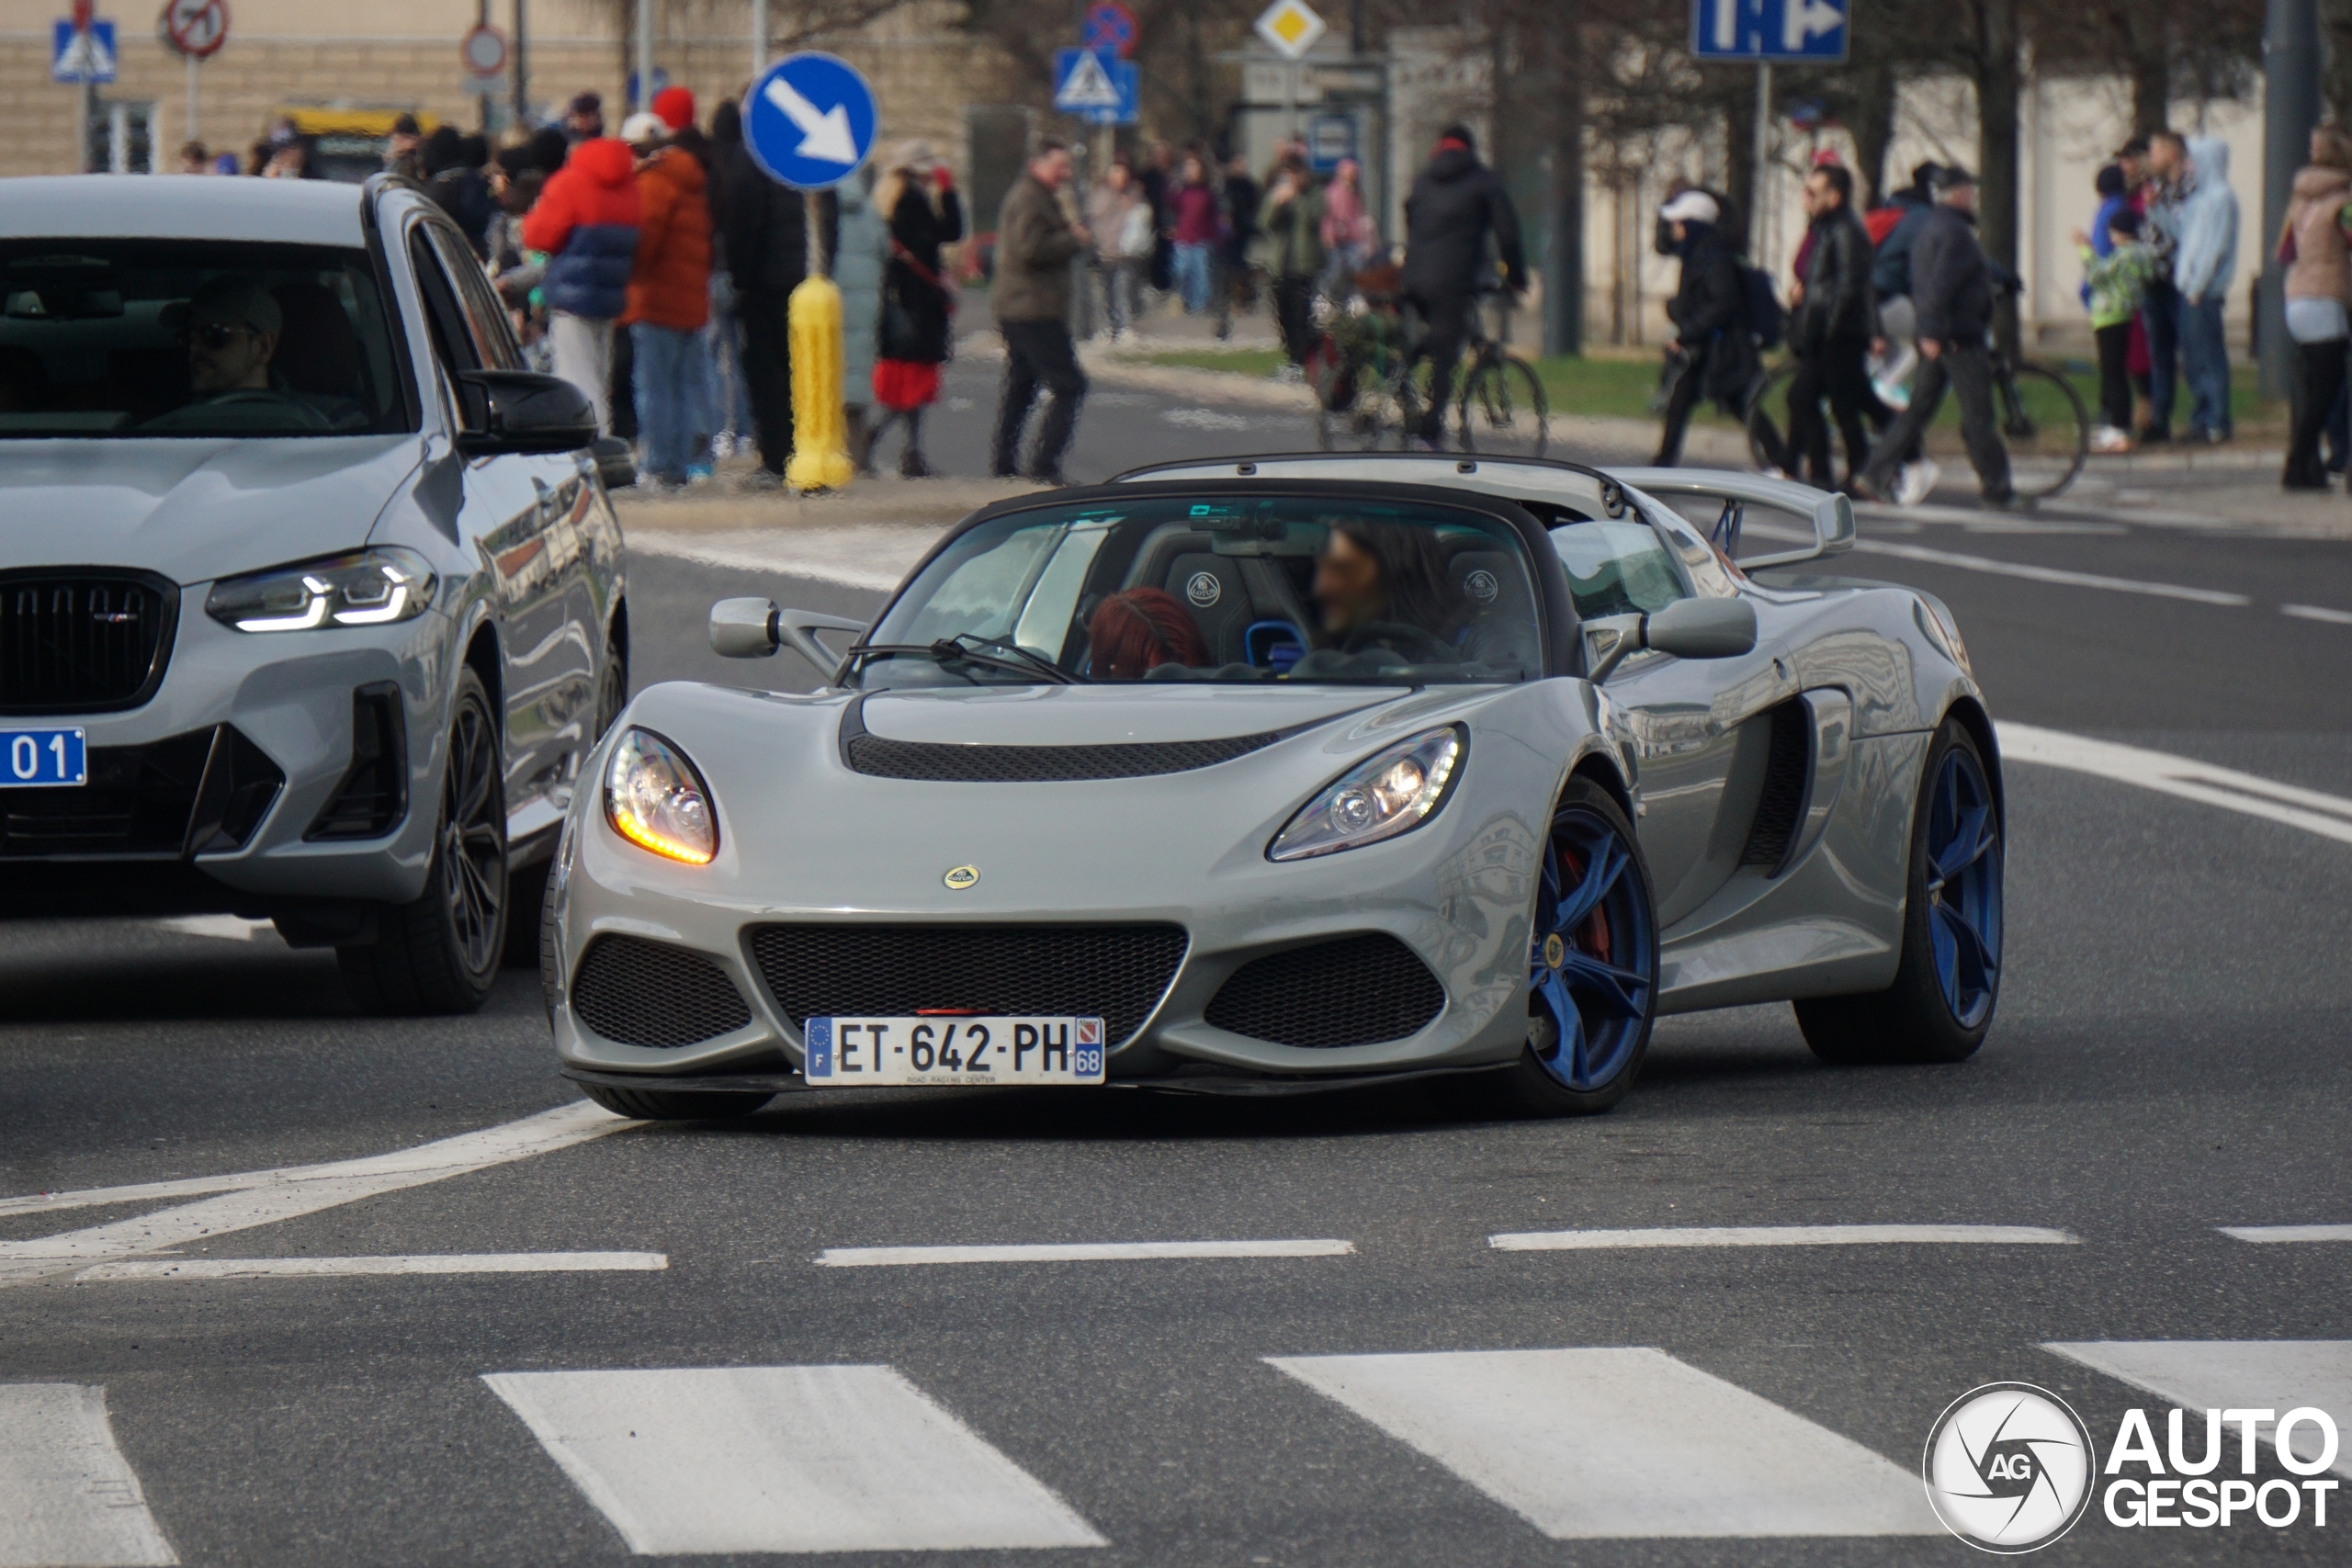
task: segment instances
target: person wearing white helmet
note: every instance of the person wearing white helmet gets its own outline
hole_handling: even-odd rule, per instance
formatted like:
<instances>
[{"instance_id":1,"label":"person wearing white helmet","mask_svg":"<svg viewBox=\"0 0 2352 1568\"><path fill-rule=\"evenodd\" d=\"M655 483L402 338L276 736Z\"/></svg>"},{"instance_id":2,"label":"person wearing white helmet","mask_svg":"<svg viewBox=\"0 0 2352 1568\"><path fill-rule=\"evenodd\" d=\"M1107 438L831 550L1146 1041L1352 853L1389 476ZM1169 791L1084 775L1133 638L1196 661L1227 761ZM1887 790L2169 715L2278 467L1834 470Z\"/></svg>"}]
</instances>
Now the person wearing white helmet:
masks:
<instances>
[{"instance_id":1,"label":"person wearing white helmet","mask_svg":"<svg viewBox=\"0 0 2352 1568\"><path fill-rule=\"evenodd\" d=\"M1678 334L1668 349L1681 355L1682 367L1668 395L1655 467L1678 466L1689 420L1702 398L1713 400L1736 420L1744 418L1748 397L1760 373L1759 355L1752 326L1751 303L1739 256L1722 223L1723 209L1717 198L1704 190L1690 187L1672 197L1659 211L1660 244L1682 260L1679 288L1667 309Z\"/></svg>"}]
</instances>

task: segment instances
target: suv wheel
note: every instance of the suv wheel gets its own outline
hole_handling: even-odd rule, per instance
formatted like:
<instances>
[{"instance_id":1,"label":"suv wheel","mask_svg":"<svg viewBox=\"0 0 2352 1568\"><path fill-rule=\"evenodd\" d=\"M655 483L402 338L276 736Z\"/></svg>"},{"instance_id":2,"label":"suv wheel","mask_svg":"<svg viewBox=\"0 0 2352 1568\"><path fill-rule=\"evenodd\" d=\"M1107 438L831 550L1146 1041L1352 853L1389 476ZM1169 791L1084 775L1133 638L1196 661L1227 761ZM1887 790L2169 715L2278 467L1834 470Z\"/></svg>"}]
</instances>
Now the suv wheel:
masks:
<instances>
[{"instance_id":1,"label":"suv wheel","mask_svg":"<svg viewBox=\"0 0 2352 1568\"><path fill-rule=\"evenodd\" d=\"M454 701L433 858L424 891L413 902L380 910L374 942L338 948L341 973L356 1001L368 1011L389 1014L460 1013L478 1009L490 993L503 952L508 897L502 751L496 720L479 675L469 669L461 671Z\"/></svg>"}]
</instances>

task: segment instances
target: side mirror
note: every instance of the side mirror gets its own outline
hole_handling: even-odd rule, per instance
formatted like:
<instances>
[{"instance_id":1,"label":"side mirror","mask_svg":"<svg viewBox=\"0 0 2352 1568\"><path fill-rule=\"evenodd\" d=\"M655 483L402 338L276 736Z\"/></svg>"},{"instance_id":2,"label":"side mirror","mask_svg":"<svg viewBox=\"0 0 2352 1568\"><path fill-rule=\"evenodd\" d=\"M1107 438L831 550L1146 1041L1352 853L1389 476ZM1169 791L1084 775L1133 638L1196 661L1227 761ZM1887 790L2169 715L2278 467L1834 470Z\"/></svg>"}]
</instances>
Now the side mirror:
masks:
<instances>
[{"instance_id":1,"label":"side mirror","mask_svg":"<svg viewBox=\"0 0 2352 1568\"><path fill-rule=\"evenodd\" d=\"M820 613L777 607L772 601L759 598L736 598L716 602L710 613L709 636L714 652L727 658L763 658L771 656L781 647L789 645L830 680L839 669L842 659L825 647L813 633L831 630L863 637L868 624Z\"/></svg>"},{"instance_id":2,"label":"side mirror","mask_svg":"<svg viewBox=\"0 0 2352 1568\"><path fill-rule=\"evenodd\" d=\"M1617 615L1586 623L1588 632L1606 633L1612 640L1589 660L1586 679L1596 684L1605 681L1622 660L1633 652L1646 649L1686 659L1734 658L1752 652L1758 637L1754 607L1743 598L1693 598L1678 600L1654 614Z\"/></svg>"},{"instance_id":3,"label":"side mirror","mask_svg":"<svg viewBox=\"0 0 2352 1568\"><path fill-rule=\"evenodd\" d=\"M601 482L608 491L631 488L637 481L638 472L629 443L618 436L599 436L592 445L594 464Z\"/></svg>"},{"instance_id":4,"label":"side mirror","mask_svg":"<svg viewBox=\"0 0 2352 1568\"><path fill-rule=\"evenodd\" d=\"M460 372L456 379L462 427L456 445L467 456L560 454L589 448L600 434L593 405L579 388L559 377L528 371L472 370Z\"/></svg>"}]
</instances>

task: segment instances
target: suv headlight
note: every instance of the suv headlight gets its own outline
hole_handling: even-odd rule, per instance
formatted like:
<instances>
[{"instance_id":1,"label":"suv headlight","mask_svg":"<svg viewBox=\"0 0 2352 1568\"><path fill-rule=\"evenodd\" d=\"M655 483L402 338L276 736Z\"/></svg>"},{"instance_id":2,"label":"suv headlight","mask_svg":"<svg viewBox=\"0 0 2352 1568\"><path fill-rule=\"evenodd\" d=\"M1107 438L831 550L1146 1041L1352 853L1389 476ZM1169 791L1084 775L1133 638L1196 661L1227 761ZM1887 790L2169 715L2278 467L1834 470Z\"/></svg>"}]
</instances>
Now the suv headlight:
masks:
<instances>
[{"instance_id":1,"label":"suv headlight","mask_svg":"<svg viewBox=\"0 0 2352 1568\"><path fill-rule=\"evenodd\" d=\"M1442 806L1466 750L1466 733L1457 725L1432 730L1390 747L1353 767L1324 789L1283 829L1267 850L1269 860L1284 862L1352 849L1399 836L1426 821Z\"/></svg>"},{"instance_id":2,"label":"suv headlight","mask_svg":"<svg viewBox=\"0 0 2352 1568\"><path fill-rule=\"evenodd\" d=\"M718 835L707 785L684 754L663 738L634 727L618 738L605 768L605 803L607 819L618 834L653 853L688 864L707 864L715 856Z\"/></svg>"},{"instance_id":3,"label":"suv headlight","mask_svg":"<svg viewBox=\"0 0 2352 1568\"><path fill-rule=\"evenodd\" d=\"M331 626L352 626L384 625L415 618L430 605L437 581L423 557L403 547L385 547L272 570L218 582L207 598L206 610L214 618L239 630L253 633L299 631Z\"/></svg>"}]
</instances>

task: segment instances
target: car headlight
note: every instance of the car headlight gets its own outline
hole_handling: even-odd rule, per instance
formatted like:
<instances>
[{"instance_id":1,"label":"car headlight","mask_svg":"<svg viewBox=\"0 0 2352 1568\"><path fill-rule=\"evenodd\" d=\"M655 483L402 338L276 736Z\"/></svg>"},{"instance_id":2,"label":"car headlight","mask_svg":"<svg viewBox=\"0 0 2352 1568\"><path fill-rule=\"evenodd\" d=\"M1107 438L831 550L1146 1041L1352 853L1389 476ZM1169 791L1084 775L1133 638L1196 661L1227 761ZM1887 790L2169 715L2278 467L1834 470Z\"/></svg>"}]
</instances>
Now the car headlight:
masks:
<instances>
[{"instance_id":1,"label":"car headlight","mask_svg":"<svg viewBox=\"0 0 2352 1568\"><path fill-rule=\"evenodd\" d=\"M1284 862L1348 850L1399 836L1430 818L1442 805L1466 750L1466 736L1461 728L1450 726L1425 733L1388 748L1355 766L1324 789L1283 829L1267 850L1269 860Z\"/></svg>"},{"instance_id":2,"label":"car headlight","mask_svg":"<svg viewBox=\"0 0 2352 1568\"><path fill-rule=\"evenodd\" d=\"M299 631L332 626L364 626L405 621L423 614L432 601L436 580L426 561L413 550L388 546L219 581L207 598L206 610L214 618L239 630L252 633Z\"/></svg>"},{"instance_id":3,"label":"car headlight","mask_svg":"<svg viewBox=\"0 0 2352 1568\"><path fill-rule=\"evenodd\" d=\"M718 836L707 788L693 765L675 746L647 730L632 728L617 739L606 765L605 800L607 818L616 832L650 852L688 864L707 864L715 856Z\"/></svg>"}]
</instances>

